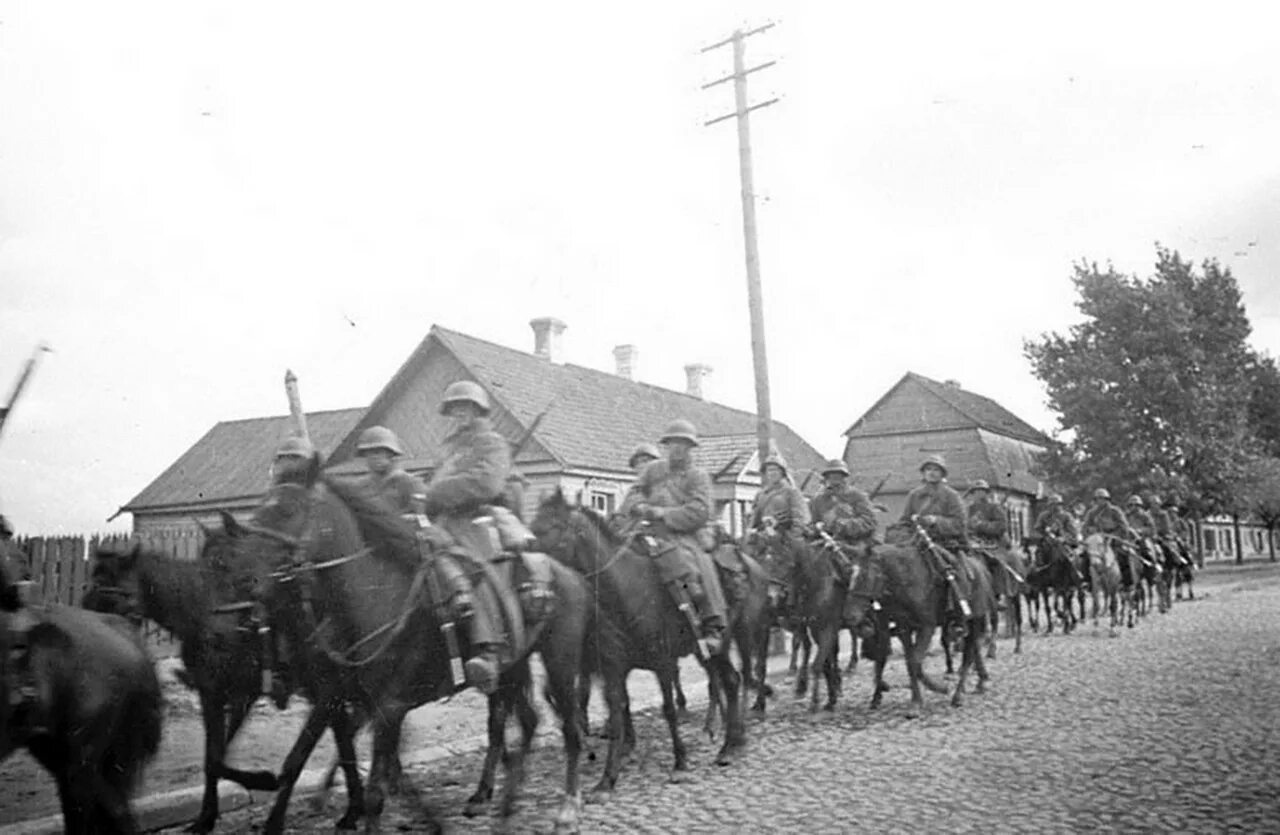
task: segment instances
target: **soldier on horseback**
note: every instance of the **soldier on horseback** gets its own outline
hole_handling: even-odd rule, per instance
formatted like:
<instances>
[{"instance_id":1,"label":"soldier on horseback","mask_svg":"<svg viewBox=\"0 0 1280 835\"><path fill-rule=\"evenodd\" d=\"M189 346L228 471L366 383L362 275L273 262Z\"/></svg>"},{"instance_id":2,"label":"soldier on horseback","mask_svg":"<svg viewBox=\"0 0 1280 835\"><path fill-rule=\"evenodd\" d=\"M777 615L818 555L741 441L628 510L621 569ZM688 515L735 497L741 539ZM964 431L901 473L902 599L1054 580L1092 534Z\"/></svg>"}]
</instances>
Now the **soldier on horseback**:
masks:
<instances>
[{"instance_id":1,"label":"soldier on horseback","mask_svg":"<svg viewBox=\"0 0 1280 835\"><path fill-rule=\"evenodd\" d=\"M362 432L357 445L357 455L363 459L368 471L362 483L380 497L394 510L403 515L417 515L424 512L426 487L420 478L404 471L399 460L404 454L399 439L392 430L382 426L372 426Z\"/></svg>"},{"instance_id":2,"label":"soldier on horseback","mask_svg":"<svg viewBox=\"0 0 1280 835\"><path fill-rule=\"evenodd\" d=\"M1156 535L1156 524L1151 514L1145 509L1143 499L1138 494L1133 494L1127 499L1126 516L1130 526L1136 533L1138 537L1138 546L1141 552L1145 552L1147 558L1152 561L1158 561L1158 555L1150 552L1150 545L1154 542Z\"/></svg>"},{"instance_id":3,"label":"soldier on horseback","mask_svg":"<svg viewBox=\"0 0 1280 835\"><path fill-rule=\"evenodd\" d=\"M1007 549L1012 545L1008 533L1008 520L1003 508L990 499L990 487L987 480L977 478L967 492L974 497L967 507L967 526L971 546L982 554L993 577L998 576L1002 570L1000 561L995 555L996 549Z\"/></svg>"},{"instance_id":4,"label":"soldier on horseback","mask_svg":"<svg viewBox=\"0 0 1280 835\"><path fill-rule=\"evenodd\" d=\"M644 496L637 491L632 490L627 493L617 511L611 519L611 527L622 536L629 534L640 520L631 512L635 505L644 501ZM628 461L628 465L633 471L638 479L640 475L647 466L660 458L660 454L655 444L644 442L638 445L632 453Z\"/></svg>"},{"instance_id":5,"label":"soldier on horseback","mask_svg":"<svg viewBox=\"0 0 1280 835\"><path fill-rule=\"evenodd\" d=\"M781 547L794 549L800 544L802 532L809 525L810 519L809 507L800 491L788 478L787 464L780 454L774 453L766 458L762 469L763 485L755 498L750 526L758 535L772 536L776 533Z\"/></svg>"},{"instance_id":6,"label":"soldier on horseback","mask_svg":"<svg viewBox=\"0 0 1280 835\"><path fill-rule=\"evenodd\" d=\"M849 469L843 460L831 459L822 472L824 483L823 490L810 501L810 515L815 523L821 523L825 531L838 541L852 546L855 551L866 553L876 541L878 523L869 497L862 491L848 483Z\"/></svg>"},{"instance_id":7,"label":"soldier on horseback","mask_svg":"<svg viewBox=\"0 0 1280 835\"><path fill-rule=\"evenodd\" d=\"M1153 521L1158 546L1171 556L1175 565L1182 566L1187 563L1177 541L1173 520L1169 512L1165 508L1169 505L1162 503L1159 494L1151 494L1150 499L1151 509L1149 513Z\"/></svg>"},{"instance_id":8,"label":"soldier on horseback","mask_svg":"<svg viewBox=\"0 0 1280 835\"><path fill-rule=\"evenodd\" d=\"M271 480L274 485L285 484L305 484L312 461L317 452L308 438L294 436L285 440L277 449L271 469Z\"/></svg>"},{"instance_id":9,"label":"soldier on horseback","mask_svg":"<svg viewBox=\"0 0 1280 835\"><path fill-rule=\"evenodd\" d=\"M504 599L514 597L502 573L492 563L501 557L502 543L497 540L496 530L481 522L489 519L503 496L511 466L509 444L494 430L488 418L491 410L488 395L482 387L471 381L457 381L446 388L440 410L450 421L450 430L444 439L442 460L425 489L423 504L427 515L437 524L422 529L422 537L441 557L433 563L454 594L454 606L470 623L472 655L465 663L466 682L488 695L496 691L502 661L514 651L504 631ZM510 512L502 524L524 526ZM507 599L507 609L518 614L519 605ZM521 540L531 540L533 535L525 529ZM472 582L483 577L489 582Z\"/></svg>"},{"instance_id":10,"label":"soldier on horseback","mask_svg":"<svg viewBox=\"0 0 1280 835\"><path fill-rule=\"evenodd\" d=\"M1133 584L1136 579L1132 575L1129 557L1137 543L1138 535L1133 529L1123 511L1110 500L1109 490L1099 487L1093 493L1094 504L1085 515L1082 525L1083 536L1087 536L1094 533L1100 533L1110 537L1118 556L1123 580L1126 586Z\"/></svg>"},{"instance_id":11,"label":"soldier on horseback","mask_svg":"<svg viewBox=\"0 0 1280 835\"><path fill-rule=\"evenodd\" d=\"M895 528L912 531L917 522L937 545L948 551L959 551L967 549L965 506L958 492L944 482L947 472L946 464L940 455L930 455L920 466L923 483L909 492L903 512ZM950 568L959 568L958 564L954 561ZM947 559L955 559L949 553Z\"/></svg>"},{"instance_id":12,"label":"soldier on horseback","mask_svg":"<svg viewBox=\"0 0 1280 835\"><path fill-rule=\"evenodd\" d=\"M628 496L629 512L634 519L646 521L654 525L654 536L664 547L655 557L663 583L687 591L699 616L707 650L713 654L719 651L726 623L726 606L714 563L698 537L707 525L711 507L711 482L707 473L692 463L692 449L698 445L695 427L688 420L676 419L669 424L660 440L666 450L667 458L647 464Z\"/></svg>"},{"instance_id":13,"label":"soldier on horseback","mask_svg":"<svg viewBox=\"0 0 1280 835\"><path fill-rule=\"evenodd\" d=\"M1064 508L1062 495L1054 493L1047 497L1048 506L1037 518L1033 526L1034 534L1040 539L1040 551L1043 563L1049 553L1051 544L1058 543L1070 551L1074 551L1079 545L1080 541L1079 529L1075 517ZM1067 560L1074 581L1078 584L1083 581L1072 560ZM1088 571L1087 561L1084 569Z\"/></svg>"}]
</instances>

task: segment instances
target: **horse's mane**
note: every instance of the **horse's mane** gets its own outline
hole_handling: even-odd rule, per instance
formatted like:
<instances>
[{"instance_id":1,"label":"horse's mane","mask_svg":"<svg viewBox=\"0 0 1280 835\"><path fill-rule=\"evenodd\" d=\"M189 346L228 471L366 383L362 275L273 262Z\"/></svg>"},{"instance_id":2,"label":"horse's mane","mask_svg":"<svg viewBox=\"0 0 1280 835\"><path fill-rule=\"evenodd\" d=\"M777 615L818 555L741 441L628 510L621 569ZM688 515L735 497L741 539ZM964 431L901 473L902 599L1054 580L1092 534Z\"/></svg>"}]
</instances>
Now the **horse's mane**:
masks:
<instances>
[{"instance_id":1,"label":"horse's mane","mask_svg":"<svg viewBox=\"0 0 1280 835\"><path fill-rule=\"evenodd\" d=\"M605 516L593 508L586 506L580 506L576 508L591 524L605 542L611 545L620 546L624 540L613 528Z\"/></svg>"},{"instance_id":2,"label":"horse's mane","mask_svg":"<svg viewBox=\"0 0 1280 835\"><path fill-rule=\"evenodd\" d=\"M353 514L362 538L376 549L378 554L416 571L421 562L417 540L412 531L399 514L395 513L369 486L361 482L324 476L320 483Z\"/></svg>"}]
</instances>

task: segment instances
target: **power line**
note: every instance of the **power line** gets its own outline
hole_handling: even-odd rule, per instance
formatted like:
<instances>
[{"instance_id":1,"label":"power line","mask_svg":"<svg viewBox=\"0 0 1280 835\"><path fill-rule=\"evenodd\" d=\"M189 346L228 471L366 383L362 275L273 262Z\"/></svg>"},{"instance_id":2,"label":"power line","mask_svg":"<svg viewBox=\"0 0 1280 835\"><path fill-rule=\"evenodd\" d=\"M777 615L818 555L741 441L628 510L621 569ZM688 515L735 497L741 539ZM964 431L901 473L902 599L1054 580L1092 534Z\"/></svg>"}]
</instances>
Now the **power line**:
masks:
<instances>
[{"instance_id":1,"label":"power line","mask_svg":"<svg viewBox=\"0 0 1280 835\"><path fill-rule=\"evenodd\" d=\"M752 105L748 103L747 79L749 75L776 65L776 61L770 61L747 68L745 56L745 38L770 30L775 24L771 22L748 31L736 30L727 38L700 50L704 54L731 44L733 51L733 73L703 85L704 90L733 81L735 106L733 112L706 121L703 126L710 126L731 118L736 119L738 142L742 207L751 337L757 405L757 435L759 462L763 473L763 463L770 453L772 443L771 408L759 262L749 113L780 101L777 97Z\"/></svg>"}]
</instances>

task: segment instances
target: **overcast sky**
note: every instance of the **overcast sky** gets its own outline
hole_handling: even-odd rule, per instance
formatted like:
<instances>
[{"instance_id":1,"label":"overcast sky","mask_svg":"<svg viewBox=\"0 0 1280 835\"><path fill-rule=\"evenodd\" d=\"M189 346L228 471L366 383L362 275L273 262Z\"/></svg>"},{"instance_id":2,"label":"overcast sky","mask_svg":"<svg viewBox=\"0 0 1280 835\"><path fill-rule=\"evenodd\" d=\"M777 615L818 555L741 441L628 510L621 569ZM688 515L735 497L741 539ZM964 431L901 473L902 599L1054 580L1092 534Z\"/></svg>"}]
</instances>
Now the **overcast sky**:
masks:
<instances>
[{"instance_id":1,"label":"overcast sky","mask_svg":"<svg viewBox=\"0 0 1280 835\"><path fill-rule=\"evenodd\" d=\"M1072 323L1071 263L1083 257L1148 275L1157 240L1196 260L1219 257L1242 283L1258 347L1280 353L1280 102L1272 21L1263 6L1059 3L1046 15L1038 4L652 3L405 3L60 2L8 0L0 19L0 397L41 339L53 345L0 441L0 505L22 532L93 531L219 420L287 412L281 377L292 366L309 410L366 405L434 323L527 350L533 316L563 318L568 361L611 370L613 345L638 344L642 380L681 389L685 362L710 362L712 399L754 408L734 127L700 125L731 107L729 86L702 93L698 85L727 72L730 53L697 54L738 25L778 19L778 27L749 41L749 62L778 58L778 66L752 77L752 98L785 97L753 118L761 252L774 411L827 455L841 452L841 432L907 370L960 381L1049 431L1055 422L1021 352L1022 339Z\"/></svg>"}]
</instances>

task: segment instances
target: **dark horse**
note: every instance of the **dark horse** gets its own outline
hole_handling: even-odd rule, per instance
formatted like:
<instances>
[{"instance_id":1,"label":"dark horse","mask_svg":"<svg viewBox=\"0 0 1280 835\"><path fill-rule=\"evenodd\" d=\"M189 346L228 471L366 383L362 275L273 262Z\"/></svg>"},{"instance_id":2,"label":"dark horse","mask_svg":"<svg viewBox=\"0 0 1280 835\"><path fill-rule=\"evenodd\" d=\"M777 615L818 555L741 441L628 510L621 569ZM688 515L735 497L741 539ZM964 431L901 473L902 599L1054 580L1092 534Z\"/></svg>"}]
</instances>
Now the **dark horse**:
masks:
<instances>
[{"instance_id":1,"label":"dark horse","mask_svg":"<svg viewBox=\"0 0 1280 835\"><path fill-rule=\"evenodd\" d=\"M262 691L261 652L256 630L249 620L251 606L246 593L233 588L228 569L222 564L218 549L207 549L198 560L181 560L143 547L137 543L125 550L99 548L95 556L90 585L83 607L136 619L146 618L168 630L180 641L184 681L197 692L205 735L204 792L200 812L188 831L206 833L213 830L219 814L218 781L225 778L254 791L274 791L277 787L276 775L266 771L242 771L224 763L230 745Z\"/></svg>"},{"instance_id":2,"label":"dark horse","mask_svg":"<svg viewBox=\"0 0 1280 835\"><path fill-rule=\"evenodd\" d=\"M912 704L907 715L915 718L924 706L920 685L944 695L948 690L924 671L923 663L937 627L946 623L950 590L938 567L929 563L932 558L915 547L889 544L875 547L870 555L860 555L856 561L847 615L852 623L861 623L869 619L882 627L886 620L896 623L906 662L912 695ZM983 692L988 677L980 649L980 642L994 607L990 575L981 560L963 555L968 575L966 598L972 612L966 622L957 625L964 631L961 671L952 698L952 705L960 706L969 668L976 666L979 678L978 692ZM883 695L882 678L887 652L877 652L875 660L875 686L870 707L878 709Z\"/></svg>"},{"instance_id":3,"label":"dark horse","mask_svg":"<svg viewBox=\"0 0 1280 835\"><path fill-rule=\"evenodd\" d=\"M279 793L263 831L282 833L290 793L321 732L330 725L339 739L339 756L345 761L348 755L338 729L351 734L348 705L371 718L373 734L372 762L361 800L370 830L376 829L385 801L386 785L396 775L402 722L409 709L454 694L449 651L433 606L427 604L428 575L412 528L374 496L355 485L327 480L320 484L279 486L246 527L224 518L224 530L209 541L222 540L237 556L242 574L251 578L297 657L298 675L312 699L313 708L281 771ZM558 828L576 832L580 807L578 776L581 726L574 691L590 616L584 582L575 573L551 562L551 589L556 603L541 625L531 627L532 644L503 672L497 693L490 698L490 743L501 749L506 712L513 706L522 724L522 746L503 757L508 773L502 812L512 813L536 727L537 714L526 701L530 698L529 651L539 651L546 671L548 700L561 717L566 751L565 797L557 819ZM487 775L472 802L486 799L493 783ZM348 778L349 794L361 792L358 775ZM470 649L463 634L459 643L464 654Z\"/></svg>"},{"instance_id":4,"label":"dark horse","mask_svg":"<svg viewBox=\"0 0 1280 835\"><path fill-rule=\"evenodd\" d=\"M834 710L841 688L841 677L837 654L839 633L841 629L847 583L841 581L838 563L844 560L840 545L830 537L814 542L795 540L787 547L776 543L776 537L763 537L765 545L762 563L769 576L769 597L771 611L777 612L785 608L805 650L805 664L798 669L795 690L798 697L804 695L809 688L810 674L814 677L809 710L816 711L820 700L820 680L825 679L827 694L825 710ZM807 644L810 639L816 644L816 651L810 664Z\"/></svg>"},{"instance_id":5,"label":"dark horse","mask_svg":"<svg viewBox=\"0 0 1280 835\"><path fill-rule=\"evenodd\" d=\"M594 510L573 506L559 489L541 502L531 526L541 547L557 559L584 573L600 618L585 654L586 670L601 673L609 714L609 745L604 774L591 793L601 799L613 790L618 776L625 740L627 700L625 682L630 669L649 669L658 677L663 699L662 710L672 738L675 775L688 769L686 750L680 736L672 688L679 659L695 651L696 638L662 582L653 559L633 549L631 539L621 538ZM728 656L728 642L705 663L709 677L714 677L725 700L724 741L715 762L727 766L746 744L739 694L739 677Z\"/></svg>"},{"instance_id":6,"label":"dark horse","mask_svg":"<svg viewBox=\"0 0 1280 835\"><path fill-rule=\"evenodd\" d=\"M1080 585L1073 570L1073 556L1068 544L1055 537L1045 537L1040 543L1036 553L1036 559L1025 577L1028 598L1032 609L1039 609L1038 603L1043 600L1045 617L1045 634L1052 634L1055 613L1061 619L1063 634L1071 633L1078 621L1073 606L1072 600ZM1034 614L1030 616L1032 631L1038 628Z\"/></svg>"},{"instance_id":7,"label":"dark horse","mask_svg":"<svg viewBox=\"0 0 1280 835\"><path fill-rule=\"evenodd\" d=\"M151 660L134 628L124 619L59 605L24 607L14 578L18 574L0 555L0 663L8 666L15 625L27 620L27 662L36 686L35 704L24 707L32 716L10 716L12 672L0 668L0 759L23 746L56 778L66 834L75 835L139 832L129 802L144 766L158 750L162 724L161 688ZM14 547L6 540L4 550Z\"/></svg>"}]
</instances>

